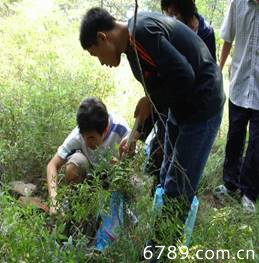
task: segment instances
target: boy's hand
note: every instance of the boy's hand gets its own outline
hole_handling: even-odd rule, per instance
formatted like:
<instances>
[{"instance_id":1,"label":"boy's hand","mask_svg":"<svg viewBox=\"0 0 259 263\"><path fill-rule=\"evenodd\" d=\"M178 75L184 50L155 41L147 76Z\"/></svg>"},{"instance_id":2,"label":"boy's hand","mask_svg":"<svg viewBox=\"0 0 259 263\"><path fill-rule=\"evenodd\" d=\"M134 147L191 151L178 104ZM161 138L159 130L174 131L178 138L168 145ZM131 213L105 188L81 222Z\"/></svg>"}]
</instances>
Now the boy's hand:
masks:
<instances>
[{"instance_id":1,"label":"boy's hand","mask_svg":"<svg viewBox=\"0 0 259 263\"><path fill-rule=\"evenodd\" d=\"M50 216L54 216L58 213L57 212L56 206L51 206L49 210L49 212Z\"/></svg>"},{"instance_id":2,"label":"boy's hand","mask_svg":"<svg viewBox=\"0 0 259 263\"><path fill-rule=\"evenodd\" d=\"M148 98L149 97L142 97L137 104L135 109L134 116L136 118L138 118L141 123L145 123L143 122L150 116L152 108L152 106Z\"/></svg>"},{"instance_id":3,"label":"boy's hand","mask_svg":"<svg viewBox=\"0 0 259 263\"><path fill-rule=\"evenodd\" d=\"M49 212L50 216L51 216L55 217L58 213L61 214L62 217L66 216L65 215L64 211L62 210L64 209L59 209L59 207L55 206L51 206L49 210Z\"/></svg>"},{"instance_id":4,"label":"boy's hand","mask_svg":"<svg viewBox=\"0 0 259 263\"><path fill-rule=\"evenodd\" d=\"M134 140L129 146L128 141L128 136L124 138L123 138L120 144L119 149L119 158L122 159L126 156L124 155L133 155L135 152L136 145L136 141Z\"/></svg>"},{"instance_id":5,"label":"boy's hand","mask_svg":"<svg viewBox=\"0 0 259 263\"><path fill-rule=\"evenodd\" d=\"M111 161L109 162L113 165L114 165L118 163L119 161L116 157L112 157Z\"/></svg>"},{"instance_id":6,"label":"boy's hand","mask_svg":"<svg viewBox=\"0 0 259 263\"><path fill-rule=\"evenodd\" d=\"M50 203L49 212L50 216L56 216L58 213L58 205L56 199L56 197L53 198L52 196Z\"/></svg>"}]
</instances>

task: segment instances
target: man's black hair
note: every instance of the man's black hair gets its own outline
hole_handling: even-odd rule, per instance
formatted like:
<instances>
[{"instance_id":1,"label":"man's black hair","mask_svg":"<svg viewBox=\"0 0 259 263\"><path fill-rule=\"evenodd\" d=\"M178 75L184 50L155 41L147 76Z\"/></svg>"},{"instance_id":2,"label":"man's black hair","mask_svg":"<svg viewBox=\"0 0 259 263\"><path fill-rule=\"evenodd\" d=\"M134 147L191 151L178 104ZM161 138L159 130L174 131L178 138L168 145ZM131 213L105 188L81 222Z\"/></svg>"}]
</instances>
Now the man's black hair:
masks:
<instances>
[{"instance_id":1,"label":"man's black hair","mask_svg":"<svg viewBox=\"0 0 259 263\"><path fill-rule=\"evenodd\" d=\"M114 28L115 24L115 18L109 14L109 12L102 8L96 7L87 11L82 20L80 30L80 38L81 46L85 49L89 48L92 46L97 44L97 32L108 31L112 30Z\"/></svg>"},{"instance_id":2,"label":"man's black hair","mask_svg":"<svg viewBox=\"0 0 259 263\"><path fill-rule=\"evenodd\" d=\"M186 25L196 12L197 14L197 8L195 4L195 0L161 0L161 10L164 11L171 7L174 7L181 15L183 19L183 21Z\"/></svg>"},{"instance_id":3,"label":"man's black hair","mask_svg":"<svg viewBox=\"0 0 259 263\"><path fill-rule=\"evenodd\" d=\"M77 114L77 122L79 129L80 133L83 134L86 132L90 132L95 131L99 134L102 135L105 129L108 125L108 121L109 117L106 107L102 101L96 98L92 97L90 97L81 102Z\"/></svg>"}]
</instances>

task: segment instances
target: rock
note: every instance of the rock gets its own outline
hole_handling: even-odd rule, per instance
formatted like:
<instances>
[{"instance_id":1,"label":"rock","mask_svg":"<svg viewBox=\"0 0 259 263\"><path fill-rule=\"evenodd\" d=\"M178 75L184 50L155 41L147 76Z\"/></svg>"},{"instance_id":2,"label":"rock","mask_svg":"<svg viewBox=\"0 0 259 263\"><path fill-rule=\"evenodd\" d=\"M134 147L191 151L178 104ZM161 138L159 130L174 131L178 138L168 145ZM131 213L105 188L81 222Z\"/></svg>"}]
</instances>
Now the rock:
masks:
<instances>
[{"instance_id":1,"label":"rock","mask_svg":"<svg viewBox=\"0 0 259 263\"><path fill-rule=\"evenodd\" d=\"M13 191L20 194L24 196L30 196L35 192L37 188L36 185L29 183L26 184L24 181L13 181L9 184L11 188Z\"/></svg>"},{"instance_id":2,"label":"rock","mask_svg":"<svg viewBox=\"0 0 259 263\"><path fill-rule=\"evenodd\" d=\"M35 206L35 207L40 209L47 213L49 212L49 209L47 205L43 203L41 199L37 197L26 197L22 196L20 197L19 197L18 201L22 204Z\"/></svg>"}]
</instances>

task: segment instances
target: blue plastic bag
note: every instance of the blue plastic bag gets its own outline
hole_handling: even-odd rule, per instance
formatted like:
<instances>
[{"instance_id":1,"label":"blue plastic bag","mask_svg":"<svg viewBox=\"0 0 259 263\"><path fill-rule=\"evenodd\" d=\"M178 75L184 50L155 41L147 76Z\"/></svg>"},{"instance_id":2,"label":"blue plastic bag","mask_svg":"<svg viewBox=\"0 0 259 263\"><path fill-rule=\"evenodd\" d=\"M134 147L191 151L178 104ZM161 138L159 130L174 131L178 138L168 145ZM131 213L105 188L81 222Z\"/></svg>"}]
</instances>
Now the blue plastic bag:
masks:
<instances>
[{"instance_id":1,"label":"blue plastic bag","mask_svg":"<svg viewBox=\"0 0 259 263\"><path fill-rule=\"evenodd\" d=\"M123 224L123 216L124 200L123 195L117 192L113 192L111 196L110 203L110 210L111 210L110 214L104 215L102 217L102 223L99 228L96 235L96 249L102 252L106 249L105 248L109 247L112 243L118 236L118 230Z\"/></svg>"},{"instance_id":2,"label":"blue plastic bag","mask_svg":"<svg viewBox=\"0 0 259 263\"><path fill-rule=\"evenodd\" d=\"M191 241L192 234L194 227L197 215L197 213L199 205L199 201L197 197L195 195L194 197L191 206L190 210L189 210L187 219L186 220L184 229L185 243L186 246L189 246Z\"/></svg>"},{"instance_id":3,"label":"blue plastic bag","mask_svg":"<svg viewBox=\"0 0 259 263\"><path fill-rule=\"evenodd\" d=\"M164 204L163 195L164 197L164 191L163 187L159 184L158 186L157 184L156 190L154 195L153 204L153 210L157 212L161 212L162 208Z\"/></svg>"}]
</instances>

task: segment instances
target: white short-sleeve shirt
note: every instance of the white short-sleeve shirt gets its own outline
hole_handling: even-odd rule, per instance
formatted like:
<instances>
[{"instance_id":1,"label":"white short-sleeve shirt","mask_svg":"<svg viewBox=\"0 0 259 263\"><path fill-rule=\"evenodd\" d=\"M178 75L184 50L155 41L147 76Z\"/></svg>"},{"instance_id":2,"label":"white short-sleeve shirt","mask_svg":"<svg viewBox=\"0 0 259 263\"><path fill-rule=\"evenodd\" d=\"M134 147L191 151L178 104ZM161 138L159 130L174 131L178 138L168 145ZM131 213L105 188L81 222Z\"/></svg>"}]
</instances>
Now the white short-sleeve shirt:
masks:
<instances>
[{"instance_id":1,"label":"white short-sleeve shirt","mask_svg":"<svg viewBox=\"0 0 259 263\"><path fill-rule=\"evenodd\" d=\"M250 108L255 110L259 110L259 4L254 0L231 0L230 6L221 28L220 37L231 44L235 39L235 47L231 64L230 85L230 89L229 93L230 99L235 105L246 108Z\"/></svg>"}]
</instances>

